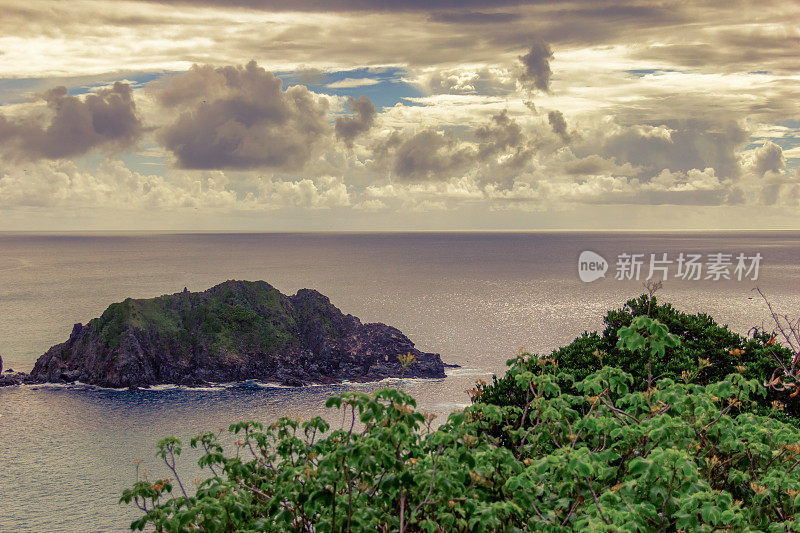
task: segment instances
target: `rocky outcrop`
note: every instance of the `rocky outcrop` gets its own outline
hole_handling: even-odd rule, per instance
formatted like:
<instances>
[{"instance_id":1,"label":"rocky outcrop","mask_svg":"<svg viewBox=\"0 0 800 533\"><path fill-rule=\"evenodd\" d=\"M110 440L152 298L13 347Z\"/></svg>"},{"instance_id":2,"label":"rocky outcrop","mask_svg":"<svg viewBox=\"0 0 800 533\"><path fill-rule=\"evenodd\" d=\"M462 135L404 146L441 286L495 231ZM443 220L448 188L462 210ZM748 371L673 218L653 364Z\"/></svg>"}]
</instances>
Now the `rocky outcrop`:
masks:
<instances>
[{"instance_id":1,"label":"rocky outcrop","mask_svg":"<svg viewBox=\"0 0 800 533\"><path fill-rule=\"evenodd\" d=\"M41 380L23 372L16 372L10 369L0 374L0 387L24 384L32 384L41 382Z\"/></svg>"},{"instance_id":2,"label":"rocky outcrop","mask_svg":"<svg viewBox=\"0 0 800 533\"><path fill-rule=\"evenodd\" d=\"M0 387L6 386L17 385L27 383L35 383L39 381L30 375L23 372L16 372L10 368L3 371L3 363L2 356L0 356Z\"/></svg>"},{"instance_id":3,"label":"rocky outcrop","mask_svg":"<svg viewBox=\"0 0 800 533\"><path fill-rule=\"evenodd\" d=\"M142 387L165 383L197 385L209 382L227 382L253 379L299 385L315 382L370 381L399 376L429 378L444 378L444 366L438 354L420 352L398 329L379 323L362 324L358 318L344 314L317 291L304 289L292 296L285 296L265 282L228 281L202 292L184 292L143 300L130 299L110 306L101 316L85 325L76 323L68 340L53 347L37 360L30 379L53 382L81 382L109 387ZM414 361L404 372L398 355L414 355Z\"/></svg>"}]
</instances>

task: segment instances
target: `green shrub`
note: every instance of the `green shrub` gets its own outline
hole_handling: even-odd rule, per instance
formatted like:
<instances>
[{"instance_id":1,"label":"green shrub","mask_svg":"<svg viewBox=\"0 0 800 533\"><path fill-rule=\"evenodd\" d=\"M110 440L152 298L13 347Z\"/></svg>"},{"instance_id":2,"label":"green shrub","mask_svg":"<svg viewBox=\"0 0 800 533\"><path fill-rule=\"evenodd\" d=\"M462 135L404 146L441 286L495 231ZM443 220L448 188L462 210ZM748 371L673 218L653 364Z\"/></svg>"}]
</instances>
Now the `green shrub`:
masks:
<instances>
[{"instance_id":1,"label":"green shrub","mask_svg":"<svg viewBox=\"0 0 800 533\"><path fill-rule=\"evenodd\" d=\"M344 410L346 422L332 433L320 417L303 423L284 418L266 428L252 421L229 427L238 440L233 451L226 454L216 435L208 433L192 440L191 445L205 450L199 464L211 473L193 495L184 491L175 462L182 444L173 437L159 442L159 454L175 474L174 480L140 481L124 492L121 501L136 504L145 512L131 527L140 530L150 525L158 531L546 531L674 530L711 531L719 529L789 531L800 527L795 517L800 510L800 430L781 421L747 412L747 404L765 391L759 383L734 373L719 382L703 386L662 379L647 391L632 391L633 376L617 368L605 367L573 385L578 394L563 393L558 383L566 378L550 363L533 362L542 368L537 374L518 364L507 375L527 392L527 401L515 407L478 403L451 415L444 425L431 432L423 414L414 410L414 400L398 390L380 390L373 396L350 392L328 400L328 406Z\"/></svg>"},{"instance_id":2,"label":"green shrub","mask_svg":"<svg viewBox=\"0 0 800 533\"><path fill-rule=\"evenodd\" d=\"M649 372L648 363L652 361L651 371L654 380L665 378L702 384L713 383L732 373L740 373L746 378L766 382L778 365L776 357L788 363L791 358L791 352L777 344L770 344L771 336L763 331L758 331L750 338L746 338L718 324L707 314L690 315L677 310L670 304L659 305L656 298L643 295L637 299L632 299L621 309L610 311L604 318L606 327L601 336L598 332L585 333L567 346L555 350L548 358L573 379L579 381L606 365L623 369L632 375L634 389L647 390ZM635 317L651 317L665 326L677 339L677 346L665 346L664 353L650 358L650 354L627 348L619 344L619 330L631 326ZM781 417L788 422L800 416L800 398L792 398L789 391L769 391L754 407L756 413ZM493 379L493 384L485 387L481 397L482 401L499 405L519 405L524 401L525 391L521 389L507 376ZM773 411L773 402L779 402L785 406L784 416ZM530 354L521 354L517 358L509 360L508 365L520 364ZM528 360L528 364L533 371L538 367ZM561 387L568 387L569 383L562 380Z\"/></svg>"}]
</instances>

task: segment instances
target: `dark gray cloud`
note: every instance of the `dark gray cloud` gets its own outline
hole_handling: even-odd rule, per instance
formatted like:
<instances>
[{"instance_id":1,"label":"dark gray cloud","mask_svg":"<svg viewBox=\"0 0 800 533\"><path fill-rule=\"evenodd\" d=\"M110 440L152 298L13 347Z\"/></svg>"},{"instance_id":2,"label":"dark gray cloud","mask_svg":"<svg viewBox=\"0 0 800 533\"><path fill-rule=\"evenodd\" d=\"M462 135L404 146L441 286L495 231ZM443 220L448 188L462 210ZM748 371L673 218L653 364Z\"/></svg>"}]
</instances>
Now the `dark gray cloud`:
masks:
<instances>
[{"instance_id":1,"label":"dark gray cloud","mask_svg":"<svg viewBox=\"0 0 800 533\"><path fill-rule=\"evenodd\" d=\"M666 121L660 124L628 126L606 137L599 148L599 153L607 157L612 157L618 162L642 167L641 177L652 176L664 169L672 171L686 171L697 169L713 168L717 176L724 178L734 178L739 176L740 168L736 151L747 140L748 134L735 120L719 121L693 120ZM590 155L579 150L575 151L580 155Z\"/></svg>"},{"instance_id":2,"label":"dark gray cloud","mask_svg":"<svg viewBox=\"0 0 800 533\"><path fill-rule=\"evenodd\" d=\"M177 120L160 131L158 137L162 144L174 153L179 167L190 169L239 169L267 167L285 170L298 170L311 158L322 139L331 132L327 119L328 103L309 92L305 86L294 86L283 91L281 80L251 61L244 67L227 67L195 66L189 71L174 77L160 95L161 104L178 109L181 113Z\"/></svg>"},{"instance_id":3,"label":"dark gray cloud","mask_svg":"<svg viewBox=\"0 0 800 533\"><path fill-rule=\"evenodd\" d=\"M527 87L536 89L543 92L549 92L552 72L550 68L550 61L553 57L552 51L549 45L541 40L537 40L530 48L527 54L520 56L519 59L523 67L523 72L521 76L521 80Z\"/></svg>"},{"instance_id":4,"label":"dark gray cloud","mask_svg":"<svg viewBox=\"0 0 800 533\"><path fill-rule=\"evenodd\" d=\"M490 124L479 126L475 131L475 137L479 142L477 154L478 161L486 161L501 155L505 155L503 166L514 169L519 169L529 162L534 154L527 137L518 123L508 116L508 112L504 111L491 117Z\"/></svg>"},{"instance_id":5,"label":"dark gray cloud","mask_svg":"<svg viewBox=\"0 0 800 533\"><path fill-rule=\"evenodd\" d=\"M457 136L430 128L417 132L396 131L373 148L377 168L390 171L399 178L408 181L421 181L444 180L461 175L466 171L481 166L483 170L490 169L489 176L494 180L502 181L517 174L519 170L531 162L534 152L531 141L517 122L510 117L505 110L492 116L488 123L462 132Z\"/></svg>"},{"instance_id":6,"label":"dark gray cloud","mask_svg":"<svg viewBox=\"0 0 800 533\"><path fill-rule=\"evenodd\" d=\"M591 175L612 174L615 168L615 164L611 161L604 159L598 155L594 154L589 156L569 162L563 167L567 174L579 176L586 175Z\"/></svg>"},{"instance_id":7,"label":"dark gray cloud","mask_svg":"<svg viewBox=\"0 0 800 533\"><path fill-rule=\"evenodd\" d=\"M567 129L567 124L563 115L560 111L556 110L548 113L548 121L553 130L565 143L569 143L571 139L570 135Z\"/></svg>"},{"instance_id":8,"label":"dark gray cloud","mask_svg":"<svg viewBox=\"0 0 800 533\"><path fill-rule=\"evenodd\" d=\"M348 107L355 115L348 117L338 117L335 122L335 129L337 138L343 140L348 147L352 147L353 142L356 137L366 132L373 126L377 112L375 107L371 100L364 95L356 99L350 98L348 101Z\"/></svg>"},{"instance_id":9,"label":"dark gray cloud","mask_svg":"<svg viewBox=\"0 0 800 533\"><path fill-rule=\"evenodd\" d=\"M99 90L82 98L68 95L66 87L60 86L49 90L39 97L46 103L49 113L31 115L19 118L10 118L0 115L0 144L5 155L13 159L39 159L44 158L57 159L81 155L101 146L110 149L120 149L132 146L142 133L142 125L137 113L131 90L128 84L116 82L113 87Z\"/></svg>"},{"instance_id":10,"label":"dark gray cloud","mask_svg":"<svg viewBox=\"0 0 800 533\"><path fill-rule=\"evenodd\" d=\"M379 143L375 150L376 162L379 167L389 170L399 179L410 181L423 181L447 179L456 175L470 165L475 159L474 151L461 145L456 138L429 128L413 134L405 134L401 132L394 132L385 140Z\"/></svg>"},{"instance_id":11,"label":"dark gray cloud","mask_svg":"<svg viewBox=\"0 0 800 533\"><path fill-rule=\"evenodd\" d=\"M489 24L506 23L514 21L522 17L521 15L513 13L493 12L480 12L466 10L468 11L457 11L437 12L430 15L428 19L432 22L459 24Z\"/></svg>"},{"instance_id":12,"label":"dark gray cloud","mask_svg":"<svg viewBox=\"0 0 800 533\"><path fill-rule=\"evenodd\" d=\"M777 173L785 168L785 161L781 147L770 141L766 141L763 145L755 150L753 156L752 165L753 169L758 175L762 177L768 172L773 172Z\"/></svg>"}]
</instances>

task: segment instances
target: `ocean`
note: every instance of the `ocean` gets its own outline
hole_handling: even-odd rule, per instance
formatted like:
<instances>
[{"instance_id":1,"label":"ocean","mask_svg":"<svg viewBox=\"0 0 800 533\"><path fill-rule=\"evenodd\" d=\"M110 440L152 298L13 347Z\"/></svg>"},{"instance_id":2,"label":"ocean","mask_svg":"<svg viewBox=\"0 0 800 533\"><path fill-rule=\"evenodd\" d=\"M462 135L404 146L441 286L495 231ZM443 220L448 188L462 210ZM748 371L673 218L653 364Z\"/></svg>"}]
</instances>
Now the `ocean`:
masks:
<instances>
[{"instance_id":1,"label":"ocean","mask_svg":"<svg viewBox=\"0 0 800 533\"><path fill-rule=\"evenodd\" d=\"M441 423L451 411L467 406L473 381L504 373L505 362L521 349L544 354L587 331L603 329L602 314L641 294L652 257L669 275L657 296L688 312L706 312L739 333L771 324L766 305L753 290L758 285L778 311L800 316L800 232L693 233L362 233L270 234L172 234L168 233L24 234L0 233L0 352L6 369L30 371L36 359L51 346L67 340L73 324L99 316L109 304L128 298L146 298L184 290L201 291L228 279L265 280L288 295L302 288L317 288L344 312L356 315L366 322L383 322L399 328L424 351L439 352L445 362L462 365L440 380L393 380L377 384L347 384L290 388L261 383L227 384L199 389L167 387L133 391L74 386L19 386L0 389L0 531L125 531L138 513L117 503L122 491L135 480L134 460L141 459L150 479L167 477L167 469L154 458L156 440L171 435L185 438L241 420L269 421L283 415L305 418L323 414L335 423L337 413L324 410L325 398L346 390L371 391L384 386L400 387L417 398L419 408L437 413ZM587 250L607 261L606 277L590 282L580 281L578 259ZM699 280L677 277L680 255L696 254L703 270ZM198 455L188 449L180 461L189 481L204 474L191 464ZM638 280L633 269L624 269L627 279L617 279L617 264L634 264L642 260ZM739 253L759 272L735 269Z\"/></svg>"}]
</instances>

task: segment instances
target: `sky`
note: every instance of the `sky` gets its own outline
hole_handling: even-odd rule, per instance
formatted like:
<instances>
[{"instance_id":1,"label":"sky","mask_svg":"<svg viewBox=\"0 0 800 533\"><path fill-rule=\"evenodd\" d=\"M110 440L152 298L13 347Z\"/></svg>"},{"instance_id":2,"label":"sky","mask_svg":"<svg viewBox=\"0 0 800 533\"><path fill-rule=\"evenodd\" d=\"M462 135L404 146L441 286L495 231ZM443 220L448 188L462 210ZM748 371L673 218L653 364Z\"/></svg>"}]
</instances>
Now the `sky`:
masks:
<instances>
[{"instance_id":1,"label":"sky","mask_svg":"<svg viewBox=\"0 0 800 533\"><path fill-rule=\"evenodd\" d=\"M179 231L288 231L800 229L800 4L794 0L605 1L391 0L203 0L199 1L93 0L0 0L0 231L166 230Z\"/></svg>"}]
</instances>

